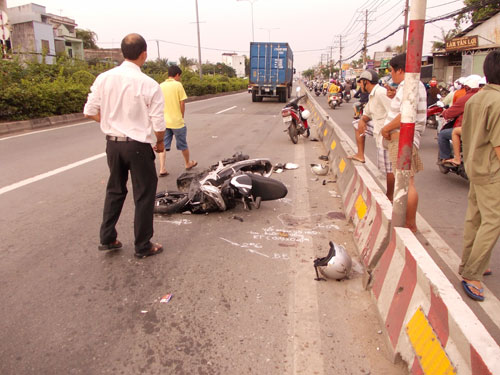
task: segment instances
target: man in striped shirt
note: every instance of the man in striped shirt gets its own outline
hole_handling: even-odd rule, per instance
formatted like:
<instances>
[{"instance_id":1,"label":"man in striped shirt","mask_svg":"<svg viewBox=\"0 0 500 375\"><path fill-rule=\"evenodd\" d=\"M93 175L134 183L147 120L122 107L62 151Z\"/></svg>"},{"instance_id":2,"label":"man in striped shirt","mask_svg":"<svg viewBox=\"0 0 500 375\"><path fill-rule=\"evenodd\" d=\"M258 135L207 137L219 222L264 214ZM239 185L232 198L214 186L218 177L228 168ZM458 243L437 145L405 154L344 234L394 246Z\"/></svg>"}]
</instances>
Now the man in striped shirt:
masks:
<instances>
[{"instance_id":1,"label":"man in striped shirt","mask_svg":"<svg viewBox=\"0 0 500 375\"><path fill-rule=\"evenodd\" d=\"M389 151L389 156L394 169L396 168L398 152L399 136L403 98L403 93L406 59L406 53L395 56L389 61L393 83L399 84L396 93L392 87L387 86L388 96L393 97L390 109L385 120L385 124L381 132ZM423 164L419 156L418 152L421 136L425 128L427 107L426 104L427 96L425 87L422 82L419 82L417 111L411 163L411 175L409 185L406 218L406 227L415 232L417 231L416 220L416 215L418 203L418 194L415 187L414 180L414 175L423 169Z\"/></svg>"}]
</instances>

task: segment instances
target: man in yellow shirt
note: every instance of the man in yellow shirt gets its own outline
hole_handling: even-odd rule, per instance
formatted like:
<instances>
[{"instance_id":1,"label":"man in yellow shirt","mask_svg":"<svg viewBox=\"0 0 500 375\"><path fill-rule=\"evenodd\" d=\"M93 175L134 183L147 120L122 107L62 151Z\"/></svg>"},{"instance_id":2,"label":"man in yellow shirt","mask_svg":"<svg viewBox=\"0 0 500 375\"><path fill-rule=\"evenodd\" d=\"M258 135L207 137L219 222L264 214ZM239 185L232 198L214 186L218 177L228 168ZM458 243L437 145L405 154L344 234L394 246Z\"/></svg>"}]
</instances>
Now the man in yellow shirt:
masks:
<instances>
[{"instance_id":1,"label":"man in yellow shirt","mask_svg":"<svg viewBox=\"0 0 500 375\"><path fill-rule=\"evenodd\" d=\"M328 88L329 93L339 93L340 91L339 85L338 87L335 83L336 82L332 82L330 85L329 90Z\"/></svg>"},{"instance_id":2,"label":"man in yellow shirt","mask_svg":"<svg viewBox=\"0 0 500 375\"><path fill-rule=\"evenodd\" d=\"M159 85L163 93L165 103L164 110L164 116L166 125L166 129L164 138L165 152L159 153L160 165L160 177L168 175L166 168L166 151L170 150L172 140L175 135L176 142L176 148L181 151L185 161L185 168L188 170L196 166L198 162L191 160L187 143L187 131L184 120L186 94L180 79L182 71L177 65L171 65L168 70L168 79Z\"/></svg>"}]
</instances>

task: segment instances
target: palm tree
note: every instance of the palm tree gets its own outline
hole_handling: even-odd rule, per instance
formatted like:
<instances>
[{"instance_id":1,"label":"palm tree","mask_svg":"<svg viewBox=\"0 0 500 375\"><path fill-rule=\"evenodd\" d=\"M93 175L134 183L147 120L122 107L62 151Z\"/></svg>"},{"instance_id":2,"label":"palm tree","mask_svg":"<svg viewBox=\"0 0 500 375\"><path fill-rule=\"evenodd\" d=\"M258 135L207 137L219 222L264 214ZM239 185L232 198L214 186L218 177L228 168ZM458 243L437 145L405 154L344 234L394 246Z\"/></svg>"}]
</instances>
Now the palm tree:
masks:
<instances>
[{"instance_id":1,"label":"palm tree","mask_svg":"<svg viewBox=\"0 0 500 375\"><path fill-rule=\"evenodd\" d=\"M432 51L434 52L445 49L446 45L446 42L450 40L456 35L460 32L460 29L451 29L446 32L443 28L439 28L441 29L441 37L435 36L433 37L438 39L433 41L432 47Z\"/></svg>"}]
</instances>

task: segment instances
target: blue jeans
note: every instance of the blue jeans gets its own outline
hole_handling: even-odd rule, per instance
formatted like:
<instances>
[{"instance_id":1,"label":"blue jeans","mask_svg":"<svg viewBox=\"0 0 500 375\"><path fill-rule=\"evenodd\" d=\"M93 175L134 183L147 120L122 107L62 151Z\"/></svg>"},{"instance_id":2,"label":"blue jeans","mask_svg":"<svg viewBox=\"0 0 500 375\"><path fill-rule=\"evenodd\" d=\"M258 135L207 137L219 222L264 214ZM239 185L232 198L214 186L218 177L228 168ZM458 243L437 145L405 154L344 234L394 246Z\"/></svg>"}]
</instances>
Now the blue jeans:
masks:
<instances>
[{"instance_id":1,"label":"blue jeans","mask_svg":"<svg viewBox=\"0 0 500 375\"><path fill-rule=\"evenodd\" d=\"M439 157L441 159L450 159L452 156L451 140L453 128L448 128L450 129L445 129L441 131L438 135Z\"/></svg>"}]
</instances>

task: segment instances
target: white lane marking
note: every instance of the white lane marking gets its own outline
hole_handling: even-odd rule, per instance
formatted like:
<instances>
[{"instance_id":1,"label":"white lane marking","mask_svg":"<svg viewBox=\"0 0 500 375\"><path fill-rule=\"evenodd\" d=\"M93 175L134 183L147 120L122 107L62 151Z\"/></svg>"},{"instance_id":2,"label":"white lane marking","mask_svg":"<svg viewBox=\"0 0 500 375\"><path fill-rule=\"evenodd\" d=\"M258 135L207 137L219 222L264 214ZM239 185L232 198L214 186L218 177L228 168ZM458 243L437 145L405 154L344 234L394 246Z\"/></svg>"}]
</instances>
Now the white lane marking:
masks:
<instances>
[{"instance_id":1,"label":"white lane marking","mask_svg":"<svg viewBox=\"0 0 500 375\"><path fill-rule=\"evenodd\" d=\"M18 182L4 187L0 189L0 195L35 182L39 181L71 169L93 161L106 156L106 153L103 153L96 155L62 167L53 170Z\"/></svg>"},{"instance_id":2,"label":"white lane marking","mask_svg":"<svg viewBox=\"0 0 500 375\"><path fill-rule=\"evenodd\" d=\"M3 138L0 139L0 141L2 141L14 138L30 135L46 132L67 128L83 125L92 123L96 123L93 121L86 121L86 122L69 125L63 126L42 130L30 132L11 136Z\"/></svg>"},{"instance_id":3,"label":"white lane marking","mask_svg":"<svg viewBox=\"0 0 500 375\"><path fill-rule=\"evenodd\" d=\"M228 108L220 111L216 113L217 114L215 115L220 114L227 111L231 110L237 107L238 106L234 106L229 108Z\"/></svg>"}]
</instances>

